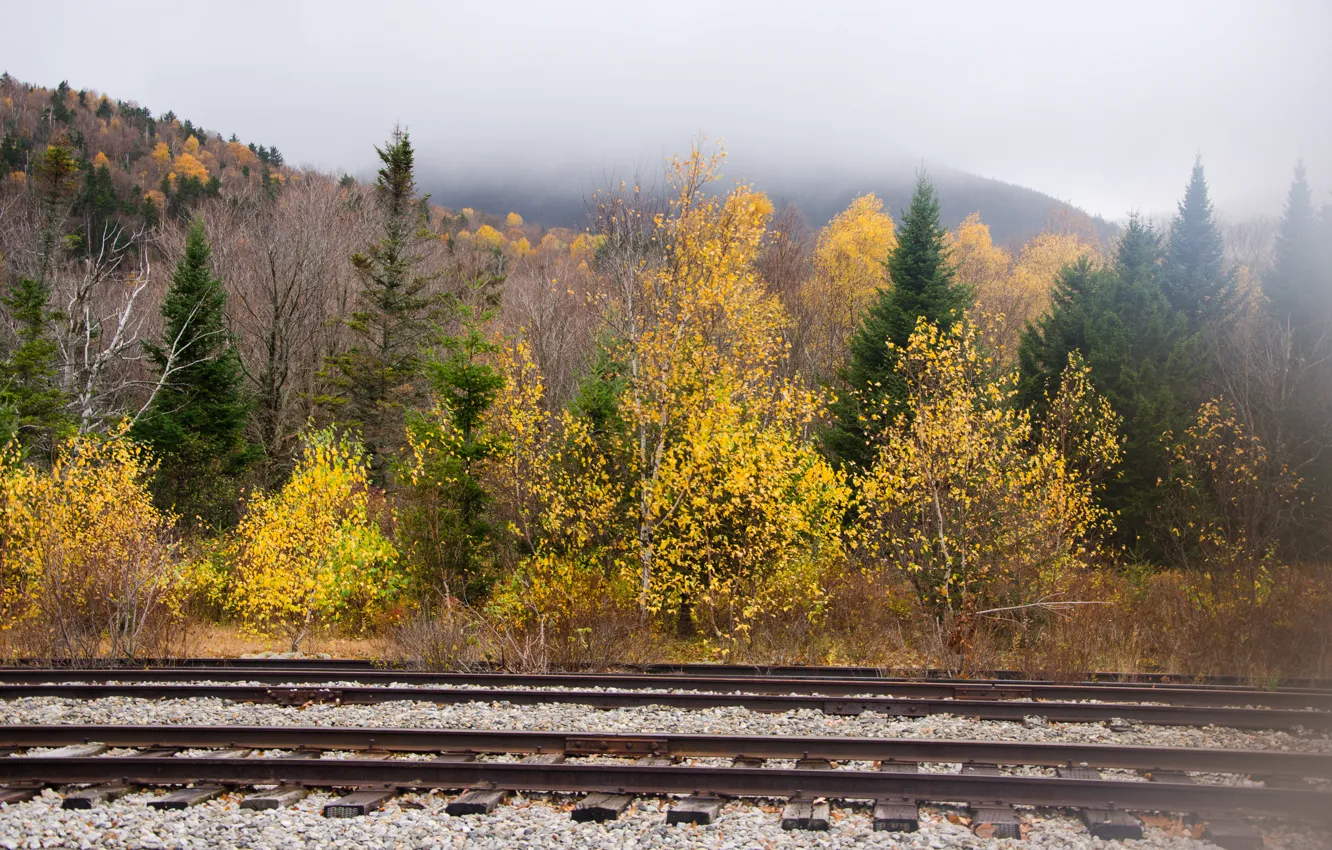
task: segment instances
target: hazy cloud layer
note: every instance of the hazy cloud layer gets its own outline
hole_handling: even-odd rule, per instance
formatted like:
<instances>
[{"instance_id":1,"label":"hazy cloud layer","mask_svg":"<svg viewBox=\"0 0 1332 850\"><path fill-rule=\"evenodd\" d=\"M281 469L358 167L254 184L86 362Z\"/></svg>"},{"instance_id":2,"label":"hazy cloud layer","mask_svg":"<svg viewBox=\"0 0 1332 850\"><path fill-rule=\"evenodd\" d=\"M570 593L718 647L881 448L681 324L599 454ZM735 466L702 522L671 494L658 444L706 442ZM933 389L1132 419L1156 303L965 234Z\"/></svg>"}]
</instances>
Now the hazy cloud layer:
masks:
<instances>
[{"instance_id":1,"label":"hazy cloud layer","mask_svg":"<svg viewBox=\"0 0 1332 850\"><path fill-rule=\"evenodd\" d=\"M447 3L65 3L58 14L44 3L4 0L0 15L8 31L0 67L29 82L94 88L283 150L289 162L364 173L395 120L410 126L423 166L446 179L521 182L550 173L588 180L684 149L699 130L723 138L739 171L850 175L883 170L883 163L924 160L1035 188L1114 219L1130 208L1167 211L1180 195L1194 154L1202 152L1219 208L1236 214L1278 211L1295 158L1303 155L1322 199L1332 181L1332 2L1306 2L894 3L675 2Z\"/></svg>"}]
</instances>

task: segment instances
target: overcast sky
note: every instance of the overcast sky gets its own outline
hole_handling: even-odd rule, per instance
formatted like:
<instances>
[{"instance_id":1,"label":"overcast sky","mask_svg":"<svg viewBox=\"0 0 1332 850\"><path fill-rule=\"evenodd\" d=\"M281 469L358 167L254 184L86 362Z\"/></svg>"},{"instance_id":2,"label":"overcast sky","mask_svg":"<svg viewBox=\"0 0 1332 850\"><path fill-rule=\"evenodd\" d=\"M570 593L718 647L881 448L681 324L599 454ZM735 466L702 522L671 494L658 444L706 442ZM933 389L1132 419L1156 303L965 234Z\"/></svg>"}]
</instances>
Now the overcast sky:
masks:
<instances>
[{"instance_id":1,"label":"overcast sky","mask_svg":"<svg viewBox=\"0 0 1332 850\"><path fill-rule=\"evenodd\" d=\"M1332 185L1332 2L1321 0L974 2L638 2L634 0L494 3L304 2L229 0L225 3L61 2L58 8L28 0L0 0L4 35L0 68L25 81L54 87L61 79L191 119L209 129L280 147L289 163L368 173L374 151L397 120L409 126L422 164L436 171L511 180L552 169L596 174L684 149L699 130L724 140L737 167L753 163L805 172L833 166L854 173L882 161L917 158L1028 186L1115 220L1132 208L1154 213L1174 208L1195 153L1202 153L1218 208L1234 213L1279 210L1295 159L1303 155L1320 199Z\"/></svg>"}]
</instances>

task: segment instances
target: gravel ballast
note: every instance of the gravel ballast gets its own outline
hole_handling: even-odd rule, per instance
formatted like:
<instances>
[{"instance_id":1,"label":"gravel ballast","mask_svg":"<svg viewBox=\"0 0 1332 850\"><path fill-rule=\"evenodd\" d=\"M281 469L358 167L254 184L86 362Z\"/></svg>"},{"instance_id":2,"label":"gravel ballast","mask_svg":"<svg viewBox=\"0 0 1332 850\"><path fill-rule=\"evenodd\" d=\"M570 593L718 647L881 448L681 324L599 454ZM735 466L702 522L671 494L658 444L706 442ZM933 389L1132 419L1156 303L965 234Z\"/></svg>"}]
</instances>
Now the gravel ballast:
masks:
<instances>
[{"instance_id":1,"label":"gravel ballast","mask_svg":"<svg viewBox=\"0 0 1332 850\"><path fill-rule=\"evenodd\" d=\"M910 834L874 833L869 806L834 804L834 821L828 833L787 832L780 829L780 803L730 802L717 822L707 827L666 826L664 798L639 798L621 819L603 824L573 822L568 814L575 797L547 795L514 798L490 815L453 818L443 811L452 794L407 794L365 818L329 820L320 811L334 796L318 791L291 808L260 813L238 809L240 794L228 795L182 812L163 812L144 805L162 792L137 793L89 811L62 811L59 796L49 790L36 800L0 807L0 847L215 848L240 846L272 849L317 847L378 848L641 848L852 848L1088 850L1121 846L1128 850L1214 850L1175 820L1150 820L1143 842L1115 844L1092 839L1078 819L1052 811L1022 809L1025 838L1020 842L973 835L960 811L922 808L921 832ZM793 736L904 737L1332 752L1332 739L1326 734L1134 725L1113 732L1107 724L979 721L948 715L907 718L878 715L838 716L807 709L770 715L732 706L695 710L653 706L600 710L573 704L465 703L450 705L408 701L368 705L312 705L297 707L206 699L149 700L118 697L89 701L34 696L0 703L0 724L321 726L556 731L587 733L655 733ZM1332 834L1266 823L1267 850L1324 850L1332 846ZM1014 773L1046 775L1045 769L1017 768Z\"/></svg>"},{"instance_id":2,"label":"gravel ballast","mask_svg":"<svg viewBox=\"0 0 1332 850\"><path fill-rule=\"evenodd\" d=\"M246 725L251 726L309 725L396 728L520 730L589 733L632 733L669 732L684 734L881 737L917 737L1025 742L1097 743L1146 746L1257 749L1332 753L1332 735L1207 727L1173 727L1131 724L1123 731L1112 731L1107 724L981 721L951 715L905 718L867 712L857 716L828 715L812 709L769 714L738 707L695 709L649 706L599 710L586 705L551 703L528 705L477 702L448 705L410 701L363 705L314 704L303 707L240 703L211 698L150 700L124 697L82 701L51 697L29 697L0 703L0 724Z\"/></svg>"},{"instance_id":3,"label":"gravel ballast","mask_svg":"<svg viewBox=\"0 0 1332 850\"><path fill-rule=\"evenodd\" d=\"M907 848L914 850L1001 850L1075 850L1116 846L1090 838L1082 824L1073 818L1042 811L1022 811L1025 837L1021 842L974 836L959 812L922 807L921 831L907 834L874 832L868 807L836 808L829 832L784 832L780 827L779 806L732 802L712 826L667 826L664 821L665 800L639 798L620 819L602 824L573 822L568 815L573 797L513 798L489 816L449 817L444 811L448 795L404 795L363 819L328 820L319 813L334 796L316 792L290 808L259 813L238 809L239 795L228 795L182 812L159 812L144 805L155 793L134 794L91 811L63 811L58 797L50 792L34 801L0 808L0 846L8 849L48 847L101 848L273 848L341 847L358 848L569 848L573 850L612 848L711 848L730 850L745 848ZM1181 823L1163 820L1161 825L1149 825L1143 841L1121 844L1127 850L1212 850L1213 844L1193 838ZM1325 833L1302 833L1276 828L1268 832L1268 850L1325 850L1332 836Z\"/></svg>"}]
</instances>

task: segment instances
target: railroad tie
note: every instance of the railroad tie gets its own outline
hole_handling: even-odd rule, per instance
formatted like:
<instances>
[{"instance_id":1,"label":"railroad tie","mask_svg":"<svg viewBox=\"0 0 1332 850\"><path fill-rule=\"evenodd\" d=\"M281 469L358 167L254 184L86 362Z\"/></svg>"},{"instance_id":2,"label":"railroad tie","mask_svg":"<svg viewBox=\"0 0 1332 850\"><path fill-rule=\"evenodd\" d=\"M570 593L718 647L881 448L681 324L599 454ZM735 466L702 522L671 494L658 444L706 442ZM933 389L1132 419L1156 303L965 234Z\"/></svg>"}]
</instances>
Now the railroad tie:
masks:
<instances>
[{"instance_id":1,"label":"railroad tie","mask_svg":"<svg viewBox=\"0 0 1332 850\"><path fill-rule=\"evenodd\" d=\"M210 752L207 757L217 759L241 759L249 757L254 750L246 748L235 748Z\"/></svg>"},{"instance_id":2,"label":"railroad tie","mask_svg":"<svg viewBox=\"0 0 1332 850\"><path fill-rule=\"evenodd\" d=\"M781 829L786 830L800 830L825 831L829 828L830 818L830 805L825 799L791 798L784 807L781 819Z\"/></svg>"},{"instance_id":3,"label":"railroad tie","mask_svg":"<svg viewBox=\"0 0 1332 850\"><path fill-rule=\"evenodd\" d=\"M1226 850L1261 850L1264 844L1261 834L1242 820L1225 818L1216 820L1207 820L1203 837ZM1178 771L1151 771L1150 776L1151 781L1178 784L1198 784L1188 773ZM1205 820L1194 815L1193 821Z\"/></svg>"},{"instance_id":4,"label":"railroad tie","mask_svg":"<svg viewBox=\"0 0 1332 850\"><path fill-rule=\"evenodd\" d=\"M1142 839L1143 835L1143 827L1141 821L1129 813L1112 809L1081 809L1080 816L1092 836L1104 840ZM1056 773L1060 778L1082 780L1099 780L1103 777L1097 770L1083 767L1056 767Z\"/></svg>"},{"instance_id":5,"label":"railroad tie","mask_svg":"<svg viewBox=\"0 0 1332 850\"><path fill-rule=\"evenodd\" d=\"M461 816L492 813L507 797L512 792L505 789L475 788L466 791L446 806L445 812L451 816ZM545 764L550 765L562 763L565 759L564 753L553 752L528 755L520 760L521 764Z\"/></svg>"},{"instance_id":6,"label":"railroad tie","mask_svg":"<svg viewBox=\"0 0 1332 850\"><path fill-rule=\"evenodd\" d=\"M396 790L389 788L363 788L346 795L324 806L323 815L327 818L346 818L359 817L381 808L397 794Z\"/></svg>"},{"instance_id":7,"label":"railroad tie","mask_svg":"<svg viewBox=\"0 0 1332 850\"><path fill-rule=\"evenodd\" d=\"M382 808L385 803L396 795L396 790L382 787L364 787L355 790L324 806L323 815L327 818L348 818L362 816ZM382 751L357 751L352 758L358 761L381 761L388 760L392 754Z\"/></svg>"},{"instance_id":8,"label":"railroad tie","mask_svg":"<svg viewBox=\"0 0 1332 850\"><path fill-rule=\"evenodd\" d=\"M62 809L71 810L87 810L104 803L116 800L136 790L136 786L120 782L92 786L74 791L66 795L62 802ZM174 756L179 750L175 748L153 748L134 752L133 756L141 758L166 758Z\"/></svg>"},{"instance_id":9,"label":"railroad tie","mask_svg":"<svg viewBox=\"0 0 1332 850\"><path fill-rule=\"evenodd\" d=\"M109 745L98 743L87 743L89 744L71 745L62 747L41 753L30 754L28 758L85 758L98 756L110 749Z\"/></svg>"},{"instance_id":10,"label":"railroad tie","mask_svg":"<svg viewBox=\"0 0 1332 850\"><path fill-rule=\"evenodd\" d=\"M829 828L830 818L830 804L823 798L814 799L798 796L789 799L782 813L781 828L785 830L802 830L825 831ZM802 758L796 762L796 769L809 770L831 770L832 766L830 760L815 758Z\"/></svg>"},{"instance_id":11,"label":"railroad tie","mask_svg":"<svg viewBox=\"0 0 1332 850\"><path fill-rule=\"evenodd\" d=\"M618 818L634 799L632 795L604 793L592 793L576 804L571 814L573 820L579 822L602 822ZM635 766L654 767L662 767L674 764L670 757L648 756L635 761Z\"/></svg>"},{"instance_id":12,"label":"railroad tie","mask_svg":"<svg viewBox=\"0 0 1332 850\"><path fill-rule=\"evenodd\" d=\"M224 794L227 790L224 786L213 784L203 784L192 787L180 789L171 793L164 797L149 801L148 806L155 809L164 810L182 810L206 802Z\"/></svg>"},{"instance_id":13,"label":"railroad tie","mask_svg":"<svg viewBox=\"0 0 1332 850\"><path fill-rule=\"evenodd\" d=\"M725 802L722 798L709 795L693 795L679 800L673 804L667 814L667 824L696 824L705 825L713 823L718 816Z\"/></svg>"},{"instance_id":14,"label":"railroad tie","mask_svg":"<svg viewBox=\"0 0 1332 850\"><path fill-rule=\"evenodd\" d=\"M975 801L969 807L971 814L973 832L980 835L987 830L989 834L981 837L1006 838L1021 838L1021 821L1012 806L990 801ZM962 775L976 776L999 777L1003 775L996 765L973 764L963 766Z\"/></svg>"},{"instance_id":15,"label":"railroad tie","mask_svg":"<svg viewBox=\"0 0 1332 850\"><path fill-rule=\"evenodd\" d=\"M43 786L39 785L26 785L24 786L11 786L0 788L0 805L15 804L33 799L41 793Z\"/></svg>"},{"instance_id":16,"label":"railroad tie","mask_svg":"<svg viewBox=\"0 0 1332 850\"><path fill-rule=\"evenodd\" d=\"M240 804L240 808L248 810L274 810L291 805L305 798L309 793L309 789L302 785L284 784L272 789L258 792L246 796Z\"/></svg>"},{"instance_id":17,"label":"railroad tie","mask_svg":"<svg viewBox=\"0 0 1332 850\"><path fill-rule=\"evenodd\" d=\"M162 810L182 810L206 802L224 794L228 789L224 786L212 783L203 783L192 787L182 788L163 797L148 802L148 807ZM249 749L228 749L209 753L208 758L227 759L240 759L248 757L253 752Z\"/></svg>"},{"instance_id":18,"label":"railroad tie","mask_svg":"<svg viewBox=\"0 0 1332 850\"><path fill-rule=\"evenodd\" d=\"M1203 834L1205 839L1227 850L1262 850L1264 843L1262 835L1242 820L1224 819L1208 821Z\"/></svg>"},{"instance_id":19,"label":"railroad tie","mask_svg":"<svg viewBox=\"0 0 1332 850\"><path fill-rule=\"evenodd\" d=\"M275 787L247 795L240 804L240 809L253 810L273 810L289 806L308 796L310 790L303 785L283 783ZM278 759L320 759L323 751L315 749L294 749L274 756Z\"/></svg>"},{"instance_id":20,"label":"railroad tie","mask_svg":"<svg viewBox=\"0 0 1332 850\"><path fill-rule=\"evenodd\" d=\"M908 797L887 797L876 799L873 807L874 831L905 832L916 832L919 827L918 802ZM880 772L911 774L919 773L919 765L914 762L882 761L879 766Z\"/></svg>"}]
</instances>

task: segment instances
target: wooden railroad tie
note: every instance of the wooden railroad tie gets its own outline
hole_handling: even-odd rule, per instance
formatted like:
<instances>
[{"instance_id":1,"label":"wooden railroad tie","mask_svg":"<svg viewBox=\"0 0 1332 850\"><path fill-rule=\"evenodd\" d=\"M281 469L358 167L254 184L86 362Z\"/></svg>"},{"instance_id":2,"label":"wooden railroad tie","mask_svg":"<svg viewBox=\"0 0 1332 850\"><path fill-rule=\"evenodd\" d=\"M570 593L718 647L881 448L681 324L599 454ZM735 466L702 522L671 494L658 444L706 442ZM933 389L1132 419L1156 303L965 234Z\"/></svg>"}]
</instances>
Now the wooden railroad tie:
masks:
<instances>
[{"instance_id":1,"label":"wooden railroad tie","mask_svg":"<svg viewBox=\"0 0 1332 850\"><path fill-rule=\"evenodd\" d=\"M633 800L633 795L602 793L592 793L576 804L571 814L573 820L579 822L602 822L618 818ZM659 756L646 756L635 761L635 766L656 767L669 766L674 762L671 758Z\"/></svg>"}]
</instances>

